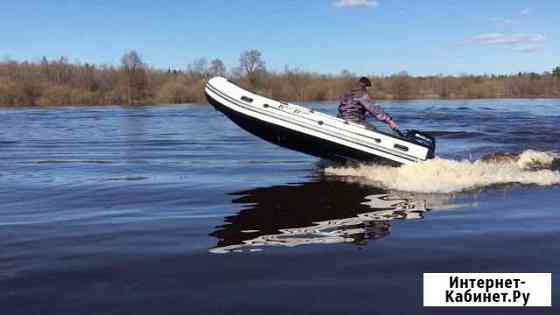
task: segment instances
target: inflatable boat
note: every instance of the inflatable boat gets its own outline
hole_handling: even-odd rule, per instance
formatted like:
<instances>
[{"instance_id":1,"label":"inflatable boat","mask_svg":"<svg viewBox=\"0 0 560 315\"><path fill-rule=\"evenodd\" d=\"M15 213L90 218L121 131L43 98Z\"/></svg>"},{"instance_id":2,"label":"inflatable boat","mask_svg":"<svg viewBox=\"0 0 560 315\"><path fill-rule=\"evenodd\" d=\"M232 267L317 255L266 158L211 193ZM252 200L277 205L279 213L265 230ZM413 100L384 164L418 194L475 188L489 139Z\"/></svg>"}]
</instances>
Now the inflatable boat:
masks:
<instances>
[{"instance_id":1,"label":"inflatable boat","mask_svg":"<svg viewBox=\"0 0 560 315\"><path fill-rule=\"evenodd\" d=\"M435 139L429 135L416 130L411 130L403 134L395 135L377 130L373 130L362 125L341 119L306 107L262 97L239 87L225 78L219 77L214 77L206 84L205 91L208 102L243 129L267 141L283 147L322 158L338 162L350 161L371 162L396 166L428 160L434 157L435 149Z\"/></svg>"}]
</instances>

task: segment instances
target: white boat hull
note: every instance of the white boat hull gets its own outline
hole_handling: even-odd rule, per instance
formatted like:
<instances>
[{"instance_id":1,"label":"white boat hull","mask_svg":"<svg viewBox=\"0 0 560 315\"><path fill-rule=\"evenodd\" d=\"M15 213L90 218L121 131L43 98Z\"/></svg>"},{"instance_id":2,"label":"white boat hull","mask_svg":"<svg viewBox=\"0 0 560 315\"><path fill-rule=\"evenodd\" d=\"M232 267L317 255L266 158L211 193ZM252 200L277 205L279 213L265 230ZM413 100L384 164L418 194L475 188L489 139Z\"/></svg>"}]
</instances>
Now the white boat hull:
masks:
<instances>
[{"instance_id":1,"label":"white boat hull","mask_svg":"<svg viewBox=\"0 0 560 315\"><path fill-rule=\"evenodd\" d=\"M208 101L218 110L222 112L240 127L263 139L286 148L335 161L370 161L395 165L407 164L426 160L433 157L435 147L418 143L412 139L395 136L381 132L368 129L364 126L343 120L336 117L293 104L273 100L254 94L239 87L224 78L216 77L208 82L205 91Z\"/></svg>"}]
</instances>

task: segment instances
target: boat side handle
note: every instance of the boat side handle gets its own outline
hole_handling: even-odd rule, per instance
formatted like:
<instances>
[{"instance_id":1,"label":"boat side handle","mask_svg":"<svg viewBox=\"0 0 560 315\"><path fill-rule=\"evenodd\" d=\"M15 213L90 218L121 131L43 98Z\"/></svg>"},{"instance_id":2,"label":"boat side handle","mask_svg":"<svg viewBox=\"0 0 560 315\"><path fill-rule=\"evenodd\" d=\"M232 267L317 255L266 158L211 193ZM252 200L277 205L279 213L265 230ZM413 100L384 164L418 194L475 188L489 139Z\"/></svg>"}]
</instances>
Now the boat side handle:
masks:
<instances>
[{"instance_id":1,"label":"boat side handle","mask_svg":"<svg viewBox=\"0 0 560 315\"><path fill-rule=\"evenodd\" d=\"M242 96L241 99L242 100L246 102L252 103L253 101L253 99L246 96Z\"/></svg>"},{"instance_id":2,"label":"boat side handle","mask_svg":"<svg viewBox=\"0 0 560 315\"><path fill-rule=\"evenodd\" d=\"M394 144L394 148L407 152L410 149L407 147L402 145L396 144Z\"/></svg>"}]
</instances>

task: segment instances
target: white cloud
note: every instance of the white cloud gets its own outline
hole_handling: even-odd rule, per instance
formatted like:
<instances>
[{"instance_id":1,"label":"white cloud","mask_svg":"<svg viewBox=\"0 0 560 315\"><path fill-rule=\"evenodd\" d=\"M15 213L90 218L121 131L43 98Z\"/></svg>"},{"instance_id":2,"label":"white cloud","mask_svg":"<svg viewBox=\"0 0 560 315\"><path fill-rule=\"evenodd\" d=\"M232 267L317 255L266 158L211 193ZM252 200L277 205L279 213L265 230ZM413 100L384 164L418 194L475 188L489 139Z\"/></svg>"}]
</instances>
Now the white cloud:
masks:
<instances>
[{"instance_id":1,"label":"white cloud","mask_svg":"<svg viewBox=\"0 0 560 315\"><path fill-rule=\"evenodd\" d=\"M332 4L335 6L340 7L376 7L380 4L379 3L378 1L370 0L340 0Z\"/></svg>"},{"instance_id":2,"label":"white cloud","mask_svg":"<svg viewBox=\"0 0 560 315\"><path fill-rule=\"evenodd\" d=\"M517 46L512 48L512 50L519 52L528 53L534 52L538 50L539 47L535 45L524 45L520 46Z\"/></svg>"},{"instance_id":3,"label":"white cloud","mask_svg":"<svg viewBox=\"0 0 560 315\"><path fill-rule=\"evenodd\" d=\"M520 14L523 16L526 16L530 14L531 10L527 8L522 10L521 10Z\"/></svg>"},{"instance_id":4,"label":"white cloud","mask_svg":"<svg viewBox=\"0 0 560 315\"><path fill-rule=\"evenodd\" d=\"M465 41L466 44L488 45L501 46L505 46L514 51L518 52L529 53L537 51L542 43L547 39L543 34L526 34L520 33L514 34L492 33L485 33L470 38Z\"/></svg>"},{"instance_id":5,"label":"white cloud","mask_svg":"<svg viewBox=\"0 0 560 315\"><path fill-rule=\"evenodd\" d=\"M545 41L545 36L541 34L510 34L510 35L499 33L488 33L484 34L481 34L470 38L466 40L466 43L478 44L489 45L515 45L532 44L541 43Z\"/></svg>"}]
</instances>

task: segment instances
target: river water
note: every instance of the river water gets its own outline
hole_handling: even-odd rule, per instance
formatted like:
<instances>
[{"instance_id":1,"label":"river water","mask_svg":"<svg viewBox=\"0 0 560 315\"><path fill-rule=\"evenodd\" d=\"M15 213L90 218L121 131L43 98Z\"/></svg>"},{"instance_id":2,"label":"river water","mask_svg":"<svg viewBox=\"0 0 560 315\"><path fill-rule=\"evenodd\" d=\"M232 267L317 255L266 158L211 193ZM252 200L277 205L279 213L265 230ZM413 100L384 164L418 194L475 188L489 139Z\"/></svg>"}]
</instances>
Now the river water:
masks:
<instances>
[{"instance_id":1,"label":"river water","mask_svg":"<svg viewBox=\"0 0 560 315\"><path fill-rule=\"evenodd\" d=\"M144 107L72 107L0 109L0 308L3 314L450 314L496 314L496 309L439 309L422 307L422 272L553 272L553 303L560 301L560 288L554 274L560 271L560 130L560 100L479 100L475 101L434 101L384 102L385 109L394 116L403 129L418 129L432 133L438 140L437 159L425 163L397 168L368 165L341 166L277 147L246 133L210 107L191 105ZM556 314L554 308L524 310L512 307L507 314ZM335 113L334 103L304 104L321 111Z\"/></svg>"}]
</instances>

